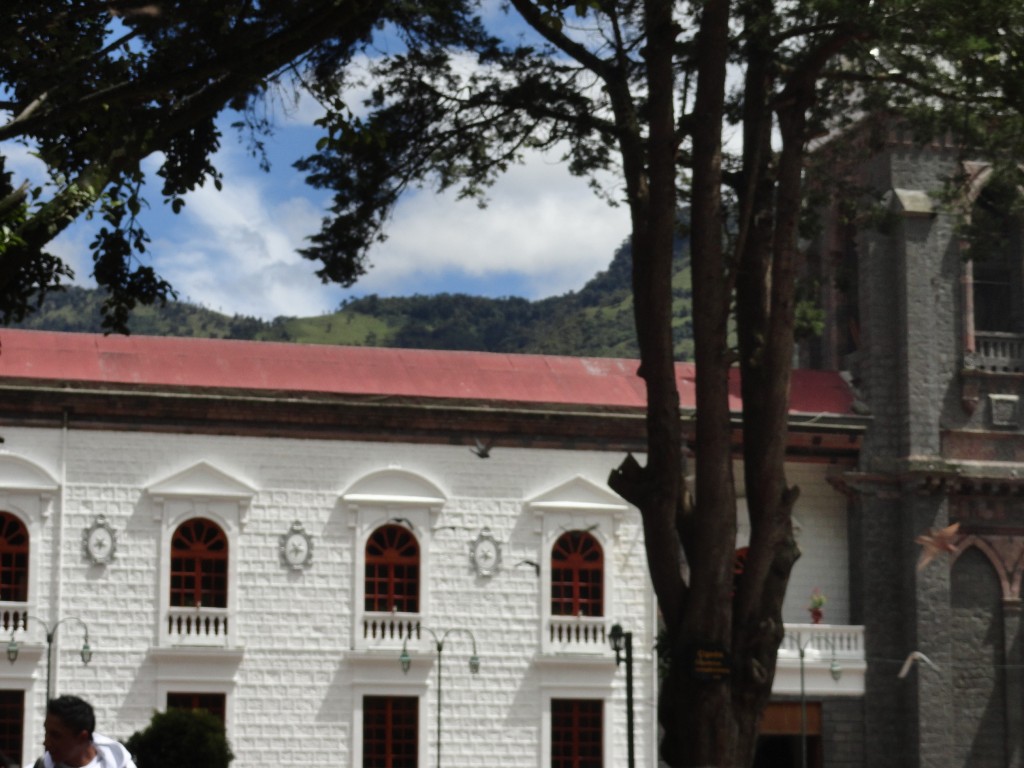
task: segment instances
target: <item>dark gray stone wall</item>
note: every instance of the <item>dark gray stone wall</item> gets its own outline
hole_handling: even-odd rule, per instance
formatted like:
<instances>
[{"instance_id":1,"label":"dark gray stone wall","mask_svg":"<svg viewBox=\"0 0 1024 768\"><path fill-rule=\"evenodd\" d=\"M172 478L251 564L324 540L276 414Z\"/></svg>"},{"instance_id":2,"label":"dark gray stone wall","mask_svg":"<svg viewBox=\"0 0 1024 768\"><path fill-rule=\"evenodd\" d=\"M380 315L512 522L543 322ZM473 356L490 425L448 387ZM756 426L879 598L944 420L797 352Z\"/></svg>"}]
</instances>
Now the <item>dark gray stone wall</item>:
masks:
<instances>
[{"instance_id":1,"label":"dark gray stone wall","mask_svg":"<svg viewBox=\"0 0 1024 768\"><path fill-rule=\"evenodd\" d=\"M859 383L860 390L873 418L873 423L865 436L861 457L861 467L866 471L875 471L889 467L899 451L899 438L905 418L901 388L903 365L903 344L901 340L905 333L904 319L899 310L899 293L892 289L900 281L895 240L883 233L863 232L859 238L858 258L861 283L859 295L861 326L861 347L857 355L856 369L852 371Z\"/></svg>"},{"instance_id":2,"label":"dark gray stone wall","mask_svg":"<svg viewBox=\"0 0 1024 768\"><path fill-rule=\"evenodd\" d=\"M1021 638L1022 606L1019 598L1015 600L1004 600L1002 604L1003 612L1004 647L1008 649L1005 659L1006 691L1006 708L1007 714L1006 725L1007 739L1006 752L1007 758L1006 762L1007 768L1021 768L1024 764L1024 657L1022 657Z\"/></svg>"},{"instance_id":3,"label":"dark gray stone wall","mask_svg":"<svg viewBox=\"0 0 1024 768\"><path fill-rule=\"evenodd\" d=\"M941 452L941 430L949 424L964 421L959 395L958 375L962 357L963 329L962 262L956 231L958 217L941 206L944 181L957 167L953 154L938 149L895 146L865 165L865 178L888 213L878 227L858 232L859 311L862 343L853 372L861 382L875 422L867 438L862 465L876 469L892 469L887 464L892 458L935 456ZM932 214L904 210L899 197L908 190L930 194L936 208Z\"/></svg>"},{"instance_id":4,"label":"dark gray stone wall","mask_svg":"<svg viewBox=\"0 0 1024 768\"><path fill-rule=\"evenodd\" d=\"M936 145L921 148L896 141L860 166L861 179L886 214L858 232L851 248L833 230L820 241L829 244L815 265L855 258L847 273L857 277L857 348L840 356L821 353L819 358L842 361L873 418L863 442L857 474L849 476L854 493L849 518L851 577L851 621L865 625L866 675L860 764L874 768L945 768L952 766L1024 768L1024 660L1021 601L1000 576L981 550L964 552L952 570L946 554L919 571L917 536L958 519L963 533L1008 547L1001 569L1014 572L1023 557L1020 476L1008 462L1024 463L1024 404L1024 376L973 371L965 342L965 267L958 234L959 213L944 204L945 181L960 168L955 149ZM857 748L841 749L845 738L855 742L856 727L845 728L841 705L825 738L828 765L857 765ZM896 676L908 655L917 650L927 655L941 671L918 663L904 679ZM995 407L1019 409L1013 421L994 414ZM977 507L990 517L964 515ZM1001 471L1010 481L1000 486Z\"/></svg>"},{"instance_id":5,"label":"dark gray stone wall","mask_svg":"<svg viewBox=\"0 0 1024 768\"><path fill-rule=\"evenodd\" d=\"M914 542L914 537L923 531L948 524L948 503L945 495L924 495L915 491L904 497L904 508L910 528L902 537L906 552L903 558L903 567L909 583L908 593L912 602L910 613L914 618L913 626L905 638L907 643L900 661L913 651L921 651L944 672L938 673L925 664L917 664L906 678L896 680L897 684L907 687L914 700L912 719L916 719L918 760L915 764L925 768L948 768L950 755L957 726L953 709L954 689L949 671L953 658L951 631L950 574L948 557L945 553L919 572L915 566L920 549Z\"/></svg>"},{"instance_id":6,"label":"dark gray stone wall","mask_svg":"<svg viewBox=\"0 0 1024 768\"><path fill-rule=\"evenodd\" d=\"M895 676L907 651L906 639L912 614L904 600L902 565L905 559L901 499L888 496L884 487L875 494L862 494L859 505L860 530L850 532L855 536L854 544L861 552L858 567L862 575L863 601L856 609L854 621L864 623L867 664L865 683L865 765L874 768L905 768L914 764L916 753L913 748L916 737L915 719L907 716L912 690Z\"/></svg>"},{"instance_id":7,"label":"dark gray stone wall","mask_svg":"<svg viewBox=\"0 0 1024 768\"><path fill-rule=\"evenodd\" d=\"M995 571L986 556L974 547L965 551L954 565L952 576L952 629L953 657L949 668L956 693L953 699L956 725L951 765L967 768L1003 768L1007 765L1006 692L1004 668L1004 631L1001 607L1001 588Z\"/></svg>"},{"instance_id":8,"label":"dark gray stone wall","mask_svg":"<svg viewBox=\"0 0 1024 768\"><path fill-rule=\"evenodd\" d=\"M864 701L860 697L849 699L829 699L822 702L822 735L825 768L863 768L865 764L865 739Z\"/></svg>"}]
</instances>

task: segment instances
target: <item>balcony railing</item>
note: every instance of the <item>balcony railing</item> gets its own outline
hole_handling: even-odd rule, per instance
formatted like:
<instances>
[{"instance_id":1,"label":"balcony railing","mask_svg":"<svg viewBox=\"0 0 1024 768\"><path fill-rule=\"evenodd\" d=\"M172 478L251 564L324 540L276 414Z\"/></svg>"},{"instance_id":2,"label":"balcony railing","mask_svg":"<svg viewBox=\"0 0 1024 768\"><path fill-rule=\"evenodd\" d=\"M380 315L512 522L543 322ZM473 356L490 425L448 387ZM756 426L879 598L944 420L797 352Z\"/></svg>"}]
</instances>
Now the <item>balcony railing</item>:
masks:
<instances>
[{"instance_id":1,"label":"balcony railing","mask_svg":"<svg viewBox=\"0 0 1024 768\"><path fill-rule=\"evenodd\" d=\"M785 626L785 636L780 646L779 658L789 655L798 656L800 647L805 648L805 659L824 657L830 661L833 651L838 659L864 659L863 640L863 627L858 625L800 624L787 624Z\"/></svg>"},{"instance_id":2,"label":"balcony railing","mask_svg":"<svg viewBox=\"0 0 1024 768\"><path fill-rule=\"evenodd\" d=\"M367 612L363 614L356 638L356 647L363 650L376 649L400 649L405 641L413 642L421 637L421 614L381 612Z\"/></svg>"},{"instance_id":3,"label":"balcony railing","mask_svg":"<svg viewBox=\"0 0 1024 768\"><path fill-rule=\"evenodd\" d=\"M972 355L968 355L968 364L977 370L998 373L1019 373L1024 372L1024 335L1020 334L993 332L975 332L975 351Z\"/></svg>"},{"instance_id":4,"label":"balcony railing","mask_svg":"<svg viewBox=\"0 0 1024 768\"><path fill-rule=\"evenodd\" d=\"M866 664L864 648L864 627L856 625L797 624L786 623L785 635L779 649L773 690L775 694L798 695L800 691L800 649L804 654L804 686L806 694L817 696L844 695L863 695ZM833 660L838 666L839 680L832 679Z\"/></svg>"},{"instance_id":5,"label":"balcony railing","mask_svg":"<svg viewBox=\"0 0 1024 768\"><path fill-rule=\"evenodd\" d=\"M228 609L182 607L169 609L163 626L164 634L164 645L177 646L229 647L231 643L230 628L231 630L230 614Z\"/></svg>"},{"instance_id":6,"label":"balcony railing","mask_svg":"<svg viewBox=\"0 0 1024 768\"><path fill-rule=\"evenodd\" d=\"M542 652L549 653L592 654L606 654L610 652L607 631L608 621L605 617L563 616L553 616L548 619L547 626L542 639Z\"/></svg>"},{"instance_id":7,"label":"balcony railing","mask_svg":"<svg viewBox=\"0 0 1024 768\"><path fill-rule=\"evenodd\" d=\"M27 603L0 601L0 628L5 634L17 631L24 631L29 620L29 611Z\"/></svg>"}]
</instances>

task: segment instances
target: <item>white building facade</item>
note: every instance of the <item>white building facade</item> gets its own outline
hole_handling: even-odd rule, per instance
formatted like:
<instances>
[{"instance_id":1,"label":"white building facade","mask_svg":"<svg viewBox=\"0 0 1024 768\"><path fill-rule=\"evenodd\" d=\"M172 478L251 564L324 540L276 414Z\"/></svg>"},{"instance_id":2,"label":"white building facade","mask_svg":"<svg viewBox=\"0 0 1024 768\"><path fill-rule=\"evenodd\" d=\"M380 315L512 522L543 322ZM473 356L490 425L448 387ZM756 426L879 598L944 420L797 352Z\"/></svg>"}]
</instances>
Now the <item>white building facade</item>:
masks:
<instances>
[{"instance_id":1,"label":"white building facade","mask_svg":"<svg viewBox=\"0 0 1024 768\"><path fill-rule=\"evenodd\" d=\"M202 706L223 717L238 766L468 766L539 767L627 765L626 676L608 642L612 624L632 633L636 765L656 766L657 624L638 512L607 489L605 479L629 451L642 451L642 404L629 362L132 338L6 331L2 332L0 430L0 628L19 654L0 668L0 739L16 759L29 763L41 750L45 690L81 695L95 705L101 731L122 739L145 726L154 711L173 706ZM787 621L806 623L805 592L817 585L830 595L828 641L811 646L815 670L825 670L847 620L846 500L827 480L836 466L845 464L857 430L842 419L817 419L813 455L795 457L792 470L809 500L797 513L810 556L797 565ZM858 696L863 687L858 641L846 639L838 650L849 672L841 683L814 678L824 694ZM87 665L79 656L86 638L92 655ZM793 666L782 656L780 685Z\"/></svg>"}]
</instances>

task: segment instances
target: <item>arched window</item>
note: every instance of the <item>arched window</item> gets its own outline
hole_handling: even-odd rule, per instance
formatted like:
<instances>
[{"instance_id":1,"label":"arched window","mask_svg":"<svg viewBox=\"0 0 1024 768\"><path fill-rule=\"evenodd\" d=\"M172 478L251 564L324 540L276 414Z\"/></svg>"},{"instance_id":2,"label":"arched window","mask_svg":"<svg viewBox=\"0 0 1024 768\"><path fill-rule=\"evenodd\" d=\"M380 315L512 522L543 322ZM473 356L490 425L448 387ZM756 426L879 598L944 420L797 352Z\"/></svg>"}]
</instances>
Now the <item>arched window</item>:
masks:
<instances>
[{"instance_id":1,"label":"arched window","mask_svg":"<svg viewBox=\"0 0 1024 768\"><path fill-rule=\"evenodd\" d=\"M1021 298L1020 286L1021 220L1019 210L1019 186L1021 179L1016 176L1001 175L990 180L978 196L972 208L970 222L965 232L972 264L974 327L977 332L997 332L1020 333L1024 328L1024 322L1019 305Z\"/></svg>"},{"instance_id":2,"label":"arched window","mask_svg":"<svg viewBox=\"0 0 1024 768\"><path fill-rule=\"evenodd\" d=\"M365 594L364 609L368 611L417 613L419 609L419 583L420 555L418 541L411 531L400 525L385 525L375 530L367 542L365 554Z\"/></svg>"},{"instance_id":3,"label":"arched window","mask_svg":"<svg viewBox=\"0 0 1024 768\"><path fill-rule=\"evenodd\" d=\"M171 607L183 607L226 608L228 588L228 541L222 529L213 521L202 518L193 518L181 524L175 532L171 545L170 602Z\"/></svg>"},{"instance_id":4,"label":"arched window","mask_svg":"<svg viewBox=\"0 0 1024 768\"><path fill-rule=\"evenodd\" d=\"M551 614L562 616L603 616L603 551L597 539L588 532L575 530L564 533L556 541L552 549L551 566Z\"/></svg>"},{"instance_id":5,"label":"arched window","mask_svg":"<svg viewBox=\"0 0 1024 768\"><path fill-rule=\"evenodd\" d=\"M0 602L28 602L29 536L25 525L15 516L6 512L0 512Z\"/></svg>"}]
</instances>

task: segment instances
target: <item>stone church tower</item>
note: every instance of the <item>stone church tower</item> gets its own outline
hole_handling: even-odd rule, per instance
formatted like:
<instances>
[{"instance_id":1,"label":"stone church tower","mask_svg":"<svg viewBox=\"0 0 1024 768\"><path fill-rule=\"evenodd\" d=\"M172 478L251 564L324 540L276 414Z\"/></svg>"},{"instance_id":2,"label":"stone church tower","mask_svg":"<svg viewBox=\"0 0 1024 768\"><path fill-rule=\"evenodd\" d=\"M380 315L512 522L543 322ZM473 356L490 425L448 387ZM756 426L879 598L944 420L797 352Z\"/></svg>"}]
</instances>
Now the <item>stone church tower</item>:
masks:
<instances>
[{"instance_id":1,"label":"stone church tower","mask_svg":"<svg viewBox=\"0 0 1024 768\"><path fill-rule=\"evenodd\" d=\"M858 410L872 415L857 469L838 480L850 497L851 622L864 624L867 668L865 701L865 764L877 768L968 766L978 768L1024 765L1024 659L1021 648L1021 579L1024 568L1024 416L1019 405L1024 387L1024 335L1021 224L1006 204L1018 187L1000 182L987 164L967 161L951 143L937 142L923 147L890 126L880 136L845 137L839 153L851 169L842 194L834 196L809 252L807 282L820 288L827 321L824 335L801 346L800 365L843 371L858 396ZM938 531L938 556L923 563L924 546L916 539ZM957 197L946 194L950 179L961 182ZM917 651L916 663L904 670L908 657Z\"/></svg>"}]
</instances>

